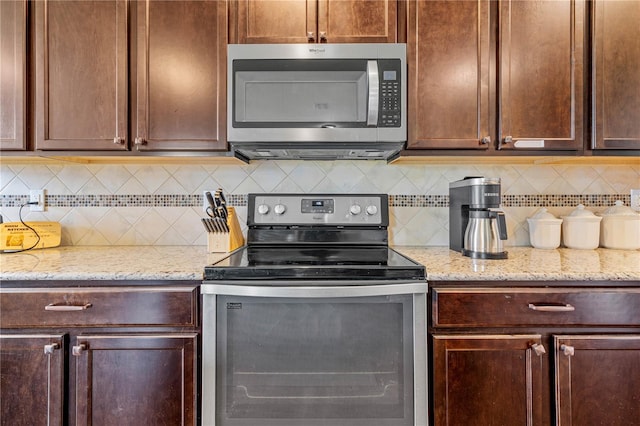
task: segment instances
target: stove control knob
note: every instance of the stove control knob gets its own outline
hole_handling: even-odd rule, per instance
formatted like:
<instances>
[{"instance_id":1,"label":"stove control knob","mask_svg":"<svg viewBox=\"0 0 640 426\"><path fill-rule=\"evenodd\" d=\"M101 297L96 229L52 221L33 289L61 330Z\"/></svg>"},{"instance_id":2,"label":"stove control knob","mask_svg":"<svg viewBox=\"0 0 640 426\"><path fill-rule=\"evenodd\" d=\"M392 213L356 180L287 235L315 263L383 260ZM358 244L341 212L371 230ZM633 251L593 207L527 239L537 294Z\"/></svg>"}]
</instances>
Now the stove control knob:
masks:
<instances>
[{"instance_id":1,"label":"stove control knob","mask_svg":"<svg viewBox=\"0 0 640 426\"><path fill-rule=\"evenodd\" d=\"M351 215L357 215L361 213L361 206L357 204L353 204L350 208L349 212L350 210Z\"/></svg>"},{"instance_id":2,"label":"stove control knob","mask_svg":"<svg viewBox=\"0 0 640 426\"><path fill-rule=\"evenodd\" d=\"M257 210L260 215L266 215L269 211L270 210L268 205L264 204L260 204L257 209Z\"/></svg>"},{"instance_id":3,"label":"stove control knob","mask_svg":"<svg viewBox=\"0 0 640 426\"><path fill-rule=\"evenodd\" d=\"M376 206L374 205L370 205L366 207L366 214L369 215L373 215L377 214L378 210Z\"/></svg>"},{"instance_id":4,"label":"stove control knob","mask_svg":"<svg viewBox=\"0 0 640 426\"><path fill-rule=\"evenodd\" d=\"M277 215L281 215L285 213L286 209L285 205L281 204L278 204L274 206L274 213Z\"/></svg>"}]
</instances>

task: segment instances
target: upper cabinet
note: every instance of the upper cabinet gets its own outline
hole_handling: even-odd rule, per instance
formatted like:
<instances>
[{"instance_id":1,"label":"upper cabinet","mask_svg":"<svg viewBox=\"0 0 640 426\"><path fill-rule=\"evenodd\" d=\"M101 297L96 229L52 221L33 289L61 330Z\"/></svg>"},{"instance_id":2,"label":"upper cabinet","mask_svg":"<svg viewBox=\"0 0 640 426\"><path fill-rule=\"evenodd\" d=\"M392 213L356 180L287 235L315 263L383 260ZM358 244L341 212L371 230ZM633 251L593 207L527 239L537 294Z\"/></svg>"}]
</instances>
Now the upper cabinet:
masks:
<instances>
[{"instance_id":1,"label":"upper cabinet","mask_svg":"<svg viewBox=\"0 0 640 426\"><path fill-rule=\"evenodd\" d=\"M227 32L226 2L213 0L172 2L149 0L129 2L125 0L62 0L35 3L35 149L40 150L156 150L203 150L226 149L225 124L225 67Z\"/></svg>"},{"instance_id":2,"label":"upper cabinet","mask_svg":"<svg viewBox=\"0 0 640 426\"><path fill-rule=\"evenodd\" d=\"M540 151L559 150L581 150L583 146L584 100L584 49L585 5L583 0L567 0L550 2L544 0L491 2L486 0L463 2L453 0L416 1L408 3L409 124L408 149L456 149L494 151L499 150L525 151L530 154Z\"/></svg>"},{"instance_id":3,"label":"upper cabinet","mask_svg":"<svg viewBox=\"0 0 640 426\"><path fill-rule=\"evenodd\" d=\"M126 150L128 125L127 114L127 40L127 2L123 0L66 1L34 1L35 16L35 149L43 150Z\"/></svg>"},{"instance_id":4,"label":"upper cabinet","mask_svg":"<svg viewBox=\"0 0 640 426\"><path fill-rule=\"evenodd\" d=\"M411 1L408 5L408 38L407 42L408 82L408 148L487 149L495 129L493 122L495 118L495 83L489 81L496 76L491 67L495 62L493 45L495 41L491 34L489 1L454 1Z\"/></svg>"},{"instance_id":5,"label":"upper cabinet","mask_svg":"<svg viewBox=\"0 0 640 426\"><path fill-rule=\"evenodd\" d=\"M226 2L214 0L204 1L159 1L135 1L134 24L136 29L135 50L136 56L132 63L132 73L135 77L132 98L132 140L138 151L176 150L207 150L226 149L226 63L227 21Z\"/></svg>"},{"instance_id":6,"label":"upper cabinet","mask_svg":"<svg viewBox=\"0 0 640 426\"><path fill-rule=\"evenodd\" d=\"M22 150L26 148L25 126L26 108L26 56L27 4L26 0L2 0L0 4L0 126L0 149Z\"/></svg>"},{"instance_id":7,"label":"upper cabinet","mask_svg":"<svg viewBox=\"0 0 640 426\"><path fill-rule=\"evenodd\" d=\"M527 1L511 0L499 2L499 31L498 50L499 62L498 145L499 149L536 149L553 150L582 149L584 140L583 126L584 120L584 80L585 2L581 0L571 0L553 1L543 0Z\"/></svg>"},{"instance_id":8,"label":"upper cabinet","mask_svg":"<svg viewBox=\"0 0 640 426\"><path fill-rule=\"evenodd\" d=\"M596 150L608 149L612 150L629 149L640 149L640 1L604 1L596 0L593 4L592 35L592 67L593 83L592 90L593 122L592 148Z\"/></svg>"},{"instance_id":9,"label":"upper cabinet","mask_svg":"<svg viewBox=\"0 0 640 426\"><path fill-rule=\"evenodd\" d=\"M392 43L397 42L397 0L238 0L230 3L231 9L231 41L237 43Z\"/></svg>"}]
</instances>

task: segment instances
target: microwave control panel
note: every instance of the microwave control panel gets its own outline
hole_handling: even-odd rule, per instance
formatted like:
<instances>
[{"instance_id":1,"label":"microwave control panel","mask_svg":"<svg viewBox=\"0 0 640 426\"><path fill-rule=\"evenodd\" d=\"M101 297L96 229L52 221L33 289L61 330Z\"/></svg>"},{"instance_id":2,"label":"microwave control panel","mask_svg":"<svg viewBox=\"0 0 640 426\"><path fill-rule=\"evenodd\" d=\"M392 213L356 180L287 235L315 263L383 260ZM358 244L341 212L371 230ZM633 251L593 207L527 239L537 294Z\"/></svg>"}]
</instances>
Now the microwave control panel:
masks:
<instances>
[{"instance_id":1,"label":"microwave control panel","mask_svg":"<svg viewBox=\"0 0 640 426\"><path fill-rule=\"evenodd\" d=\"M378 63L380 70L380 114L378 124L379 127L401 127L401 93L400 82L401 76L399 60L379 60Z\"/></svg>"}]
</instances>

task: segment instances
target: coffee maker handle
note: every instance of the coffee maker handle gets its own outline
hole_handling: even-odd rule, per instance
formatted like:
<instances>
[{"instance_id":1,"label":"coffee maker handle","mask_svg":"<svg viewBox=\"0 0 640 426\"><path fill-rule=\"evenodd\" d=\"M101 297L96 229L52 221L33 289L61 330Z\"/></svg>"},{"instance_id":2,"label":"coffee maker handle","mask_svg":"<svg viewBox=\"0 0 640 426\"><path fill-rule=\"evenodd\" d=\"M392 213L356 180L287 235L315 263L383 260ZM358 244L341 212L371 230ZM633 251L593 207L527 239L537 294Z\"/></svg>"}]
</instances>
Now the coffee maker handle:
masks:
<instances>
[{"instance_id":1,"label":"coffee maker handle","mask_svg":"<svg viewBox=\"0 0 640 426\"><path fill-rule=\"evenodd\" d=\"M507 234L507 230L505 214L502 212L496 212L497 214L497 222L500 240L507 240L508 236Z\"/></svg>"}]
</instances>

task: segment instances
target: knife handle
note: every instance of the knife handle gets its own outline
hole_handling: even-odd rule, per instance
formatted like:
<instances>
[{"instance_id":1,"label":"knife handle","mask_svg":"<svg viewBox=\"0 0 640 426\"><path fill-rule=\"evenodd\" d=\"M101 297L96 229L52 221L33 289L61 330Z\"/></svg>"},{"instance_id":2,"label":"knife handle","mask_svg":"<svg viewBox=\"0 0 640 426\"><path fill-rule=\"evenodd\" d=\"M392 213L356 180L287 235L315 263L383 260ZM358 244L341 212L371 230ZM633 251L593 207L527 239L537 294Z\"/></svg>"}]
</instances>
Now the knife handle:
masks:
<instances>
[{"instance_id":1,"label":"knife handle","mask_svg":"<svg viewBox=\"0 0 640 426\"><path fill-rule=\"evenodd\" d=\"M222 188L218 188L218 191L217 189L216 194L223 203L226 204L226 199L223 192Z\"/></svg>"},{"instance_id":2,"label":"knife handle","mask_svg":"<svg viewBox=\"0 0 640 426\"><path fill-rule=\"evenodd\" d=\"M205 195L209 204L214 212L216 208L216 206L213 197L211 193L207 191L206 193L205 191Z\"/></svg>"}]
</instances>

